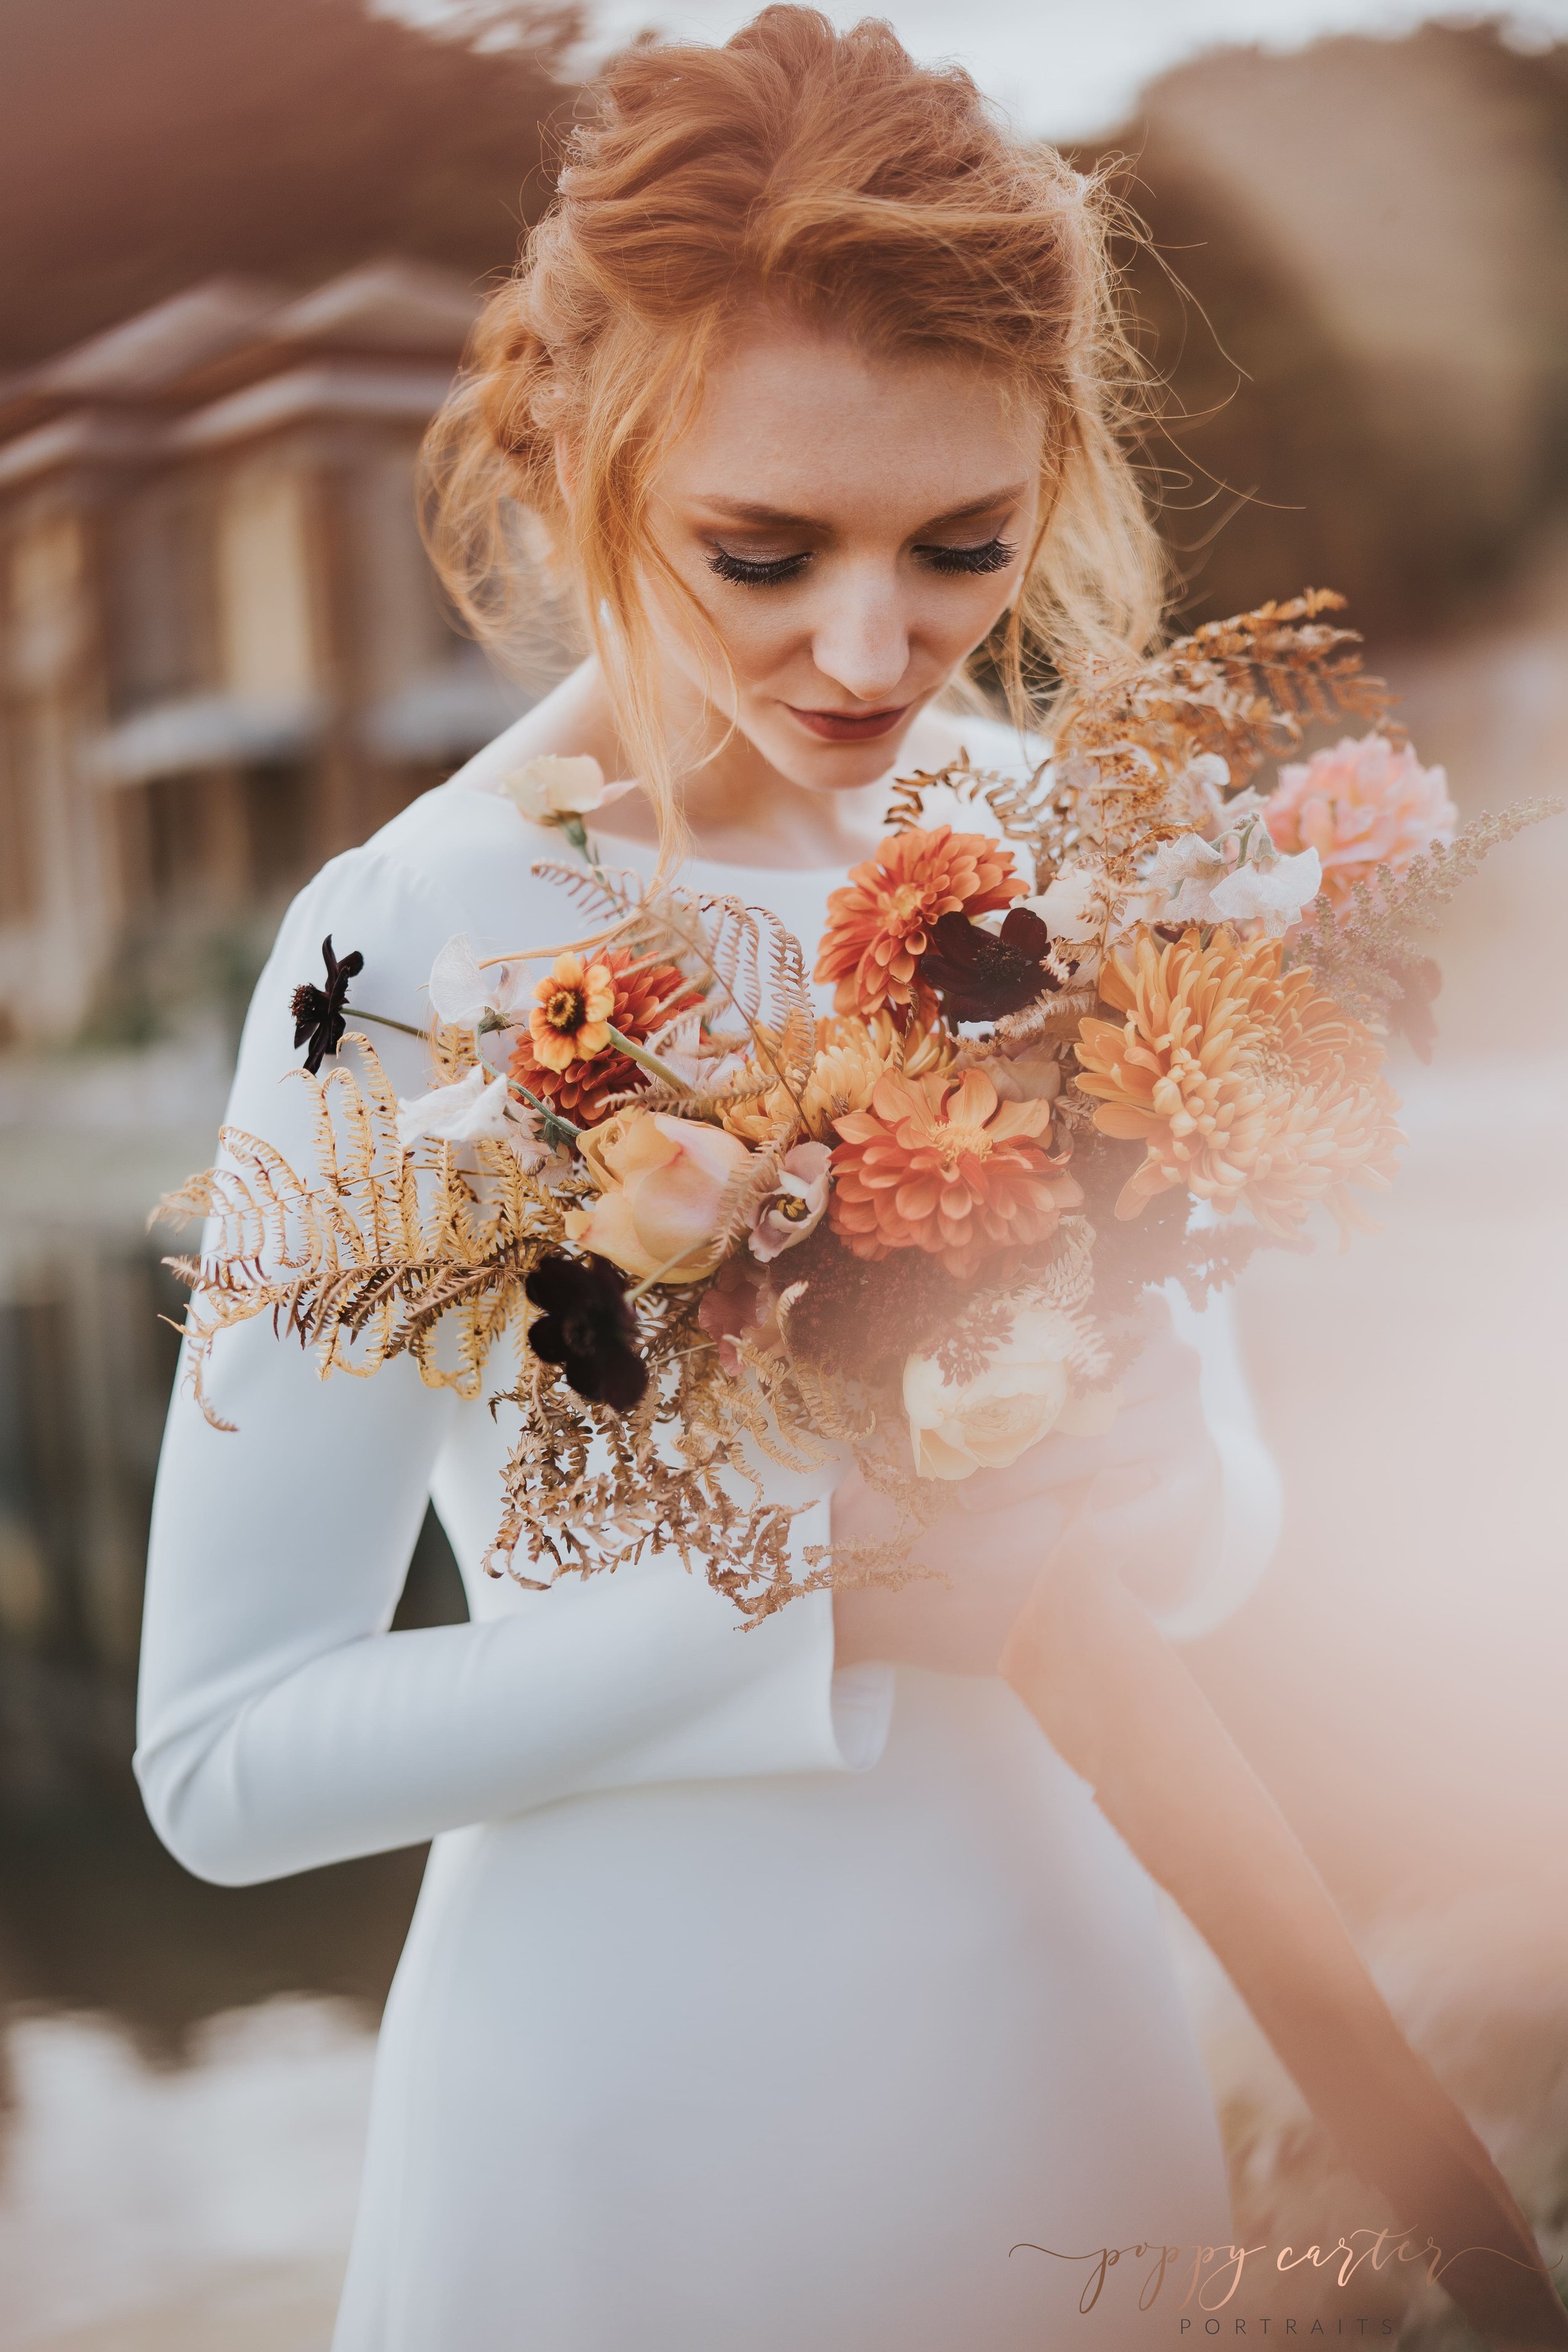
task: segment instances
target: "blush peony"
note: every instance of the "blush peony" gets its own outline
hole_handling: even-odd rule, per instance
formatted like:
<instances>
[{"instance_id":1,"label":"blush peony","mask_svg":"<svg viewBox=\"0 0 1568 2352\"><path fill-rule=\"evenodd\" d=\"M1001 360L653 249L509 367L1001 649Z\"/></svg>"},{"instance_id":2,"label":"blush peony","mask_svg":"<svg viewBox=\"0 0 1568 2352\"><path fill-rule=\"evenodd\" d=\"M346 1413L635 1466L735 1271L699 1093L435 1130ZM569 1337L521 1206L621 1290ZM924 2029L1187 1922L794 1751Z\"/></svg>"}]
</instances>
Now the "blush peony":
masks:
<instances>
[{"instance_id":1,"label":"blush peony","mask_svg":"<svg viewBox=\"0 0 1568 2352\"><path fill-rule=\"evenodd\" d=\"M1361 739L1346 738L1304 762L1283 767L1278 788L1265 803L1264 814L1271 837L1282 851L1297 853L1315 848L1322 864L1322 890L1335 904L1346 904L1357 881L1374 883L1380 872L1400 873L1430 846L1450 840L1458 819L1442 767L1422 768L1412 749L1375 732Z\"/></svg>"}]
</instances>

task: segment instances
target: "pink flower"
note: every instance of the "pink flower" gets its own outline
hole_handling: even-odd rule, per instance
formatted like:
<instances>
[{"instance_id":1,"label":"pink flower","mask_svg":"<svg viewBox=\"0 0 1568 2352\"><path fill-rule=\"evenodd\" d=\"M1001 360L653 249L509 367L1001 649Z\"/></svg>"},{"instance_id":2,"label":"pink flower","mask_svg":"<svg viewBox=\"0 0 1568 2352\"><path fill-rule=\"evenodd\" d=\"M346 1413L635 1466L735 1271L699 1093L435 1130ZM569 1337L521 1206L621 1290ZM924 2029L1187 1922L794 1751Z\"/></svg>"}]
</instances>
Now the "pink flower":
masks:
<instances>
[{"instance_id":1,"label":"pink flower","mask_svg":"<svg viewBox=\"0 0 1568 2352\"><path fill-rule=\"evenodd\" d=\"M703 1294L699 1309L699 1326L717 1342L721 1369L733 1379L743 1370L737 1342L747 1336L771 1354L777 1343L774 1301L761 1275L749 1266L742 1255L725 1260Z\"/></svg>"},{"instance_id":2,"label":"pink flower","mask_svg":"<svg viewBox=\"0 0 1568 2352\"><path fill-rule=\"evenodd\" d=\"M795 1145L780 1162L779 1182L758 1204L750 1236L749 1248L755 1258L766 1264L815 1231L827 1205L831 1149L824 1143L810 1141Z\"/></svg>"},{"instance_id":3,"label":"pink flower","mask_svg":"<svg viewBox=\"0 0 1568 2352\"><path fill-rule=\"evenodd\" d=\"M1347 902L1357 881L1376 882L1380 868L1397 875L1433 845L1450 840L1458 818L1442 767L1422 768L1409 745L1396 745L1384 735L1374 733L1318 751L1308 762L1283 767L1277 790L1265 803L1265 817L1272 838L1283 852L1319 851L1324 893L1338 905Z\"/></svg>"}]
</instances>

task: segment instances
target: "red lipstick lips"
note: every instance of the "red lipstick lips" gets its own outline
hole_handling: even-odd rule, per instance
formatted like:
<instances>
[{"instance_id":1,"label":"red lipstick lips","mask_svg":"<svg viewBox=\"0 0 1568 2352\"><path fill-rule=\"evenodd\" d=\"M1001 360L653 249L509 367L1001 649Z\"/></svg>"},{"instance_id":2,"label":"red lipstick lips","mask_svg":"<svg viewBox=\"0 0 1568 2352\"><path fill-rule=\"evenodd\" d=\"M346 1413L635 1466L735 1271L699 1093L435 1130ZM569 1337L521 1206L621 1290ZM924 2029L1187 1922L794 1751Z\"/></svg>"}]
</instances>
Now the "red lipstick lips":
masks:
<instances>
[{"instance_id":1,"label":"red lipstick lips","mask_svg":"<svg viewBox=\"0 0 1568 2352\"><path fill-rule=\"evenodd\" d=\"M891 732L906 716L908 705L861 716L801 709L795 706L786 706L801 723L824 740L849 743L876 740Z\"/></svg>"}]
</instances>

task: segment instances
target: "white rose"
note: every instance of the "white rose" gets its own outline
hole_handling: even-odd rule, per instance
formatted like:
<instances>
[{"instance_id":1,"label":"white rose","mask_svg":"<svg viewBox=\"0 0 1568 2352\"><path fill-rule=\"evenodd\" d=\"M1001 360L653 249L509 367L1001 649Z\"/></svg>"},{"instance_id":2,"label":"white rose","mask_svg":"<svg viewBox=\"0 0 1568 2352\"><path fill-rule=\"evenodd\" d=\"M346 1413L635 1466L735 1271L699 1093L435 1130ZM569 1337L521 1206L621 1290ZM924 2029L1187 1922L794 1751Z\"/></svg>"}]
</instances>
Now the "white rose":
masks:
<instances>
[{"instance_id":1,"label":"white rose","mask_svg":"<svg viewBox=\"0 0 1568 2352\"><path fill-rule=\"evenodd\" d=\"M957 1480L979 1468L1005 1468L1059 1423L1069 1399L1069 1362L1081 1345L1081 1337L1067 1316L1047 1305L1020 1308L1005 1338L990 1346L984 1368L970 1380L950 1381L933 1355L913 1354L905 1362L903 1391L917 1472L921 1476Z\"/></svg>"},{"instance_id":2,"label":"white rose","mask_svg":"<svg viewBox=\"0 0 1568 2352\"><path fill-rule=\"evenodd\" d=\"M565 816L580 815L598 808L608 789L599 762L590 755L542 755L501 778L500 789L511 799L526 820L549 824Z\"/></svg>"}]
</instances>

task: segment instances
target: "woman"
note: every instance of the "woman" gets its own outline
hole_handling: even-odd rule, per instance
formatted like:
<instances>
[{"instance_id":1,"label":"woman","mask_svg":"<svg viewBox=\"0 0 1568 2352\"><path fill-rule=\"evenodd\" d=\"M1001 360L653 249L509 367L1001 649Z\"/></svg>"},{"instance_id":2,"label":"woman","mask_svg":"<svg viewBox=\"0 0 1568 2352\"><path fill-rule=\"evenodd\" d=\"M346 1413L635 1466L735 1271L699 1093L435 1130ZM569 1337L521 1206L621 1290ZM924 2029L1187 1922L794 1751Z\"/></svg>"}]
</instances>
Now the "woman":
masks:
<instances>
[{"instance_id":1,"label":"woman","mask_svg":"<svg viewBox=\"0 0 1568 2352\"><path fill-rule=\"evenodd\" d=\"M972 1480L926 1547L952 1583L798 1601L752 1633L672 1559L538 1595L483 1576L509 1432L399 1362L371 1382L331 1381L258 1324L225 1335L212 1370L225 1435L176 1399L158 1492L147 1607L139 1776L160 1834L192 1870L237 1884L434 1837L433 1855L383 2031L366 2172L336 2352L943 2352L1173 2337L1175 2286L1145 2315L1110 2291L1080 2316L1085 2252L1144 2241L1190 2247L1229 2238L1221 2148L1145 1876L995 1669L1012 1622L1084 1482L1110 1463L1144 1491L1114 1519L1123 1554L1155 1535L1167 1586L1143 1599L1191 1627L1259 1570L1271 1542L1272 1489L1217 1341L1205 1339L1212 1444L1205 1444L1196 1363L1159 1306L1110 1439L1051 1442L1005 1477ZM1015 733L947 708L973 652L999 636L1018 714L1033 657L1142 646L1157 621L1159 562L1116 430L1127 380L1097 193L1053 156L1009 144L961 73L919 70L881 26L839 37L809 11L773 7L722 49L644 48L610 69L522 269L495 298L433 446L437 545L456 592L483 627L510 628L530 566L565 584L592 649L567 681L450 782L317 877L289 914L247 1024L229 1118L308 1165L303 1090L290 1087L289 997L326 936L365 958L354 1000L417 1027L434 953L460 930L484 953L575 928L531 865L558 843L521 816L505 778L539 753L590 753L626 787L592 819L605 853L648 871L689 847L699 877L770 904L809 945L831 888L877 839L887 777L971 751L992 765L1032 757ZM466 1577L472 1623L387 1633L426 1500L433 1495ZM422 1049L394 1034L384 1056L401 1094L423 1090ZM866 1529L878 1507L851 1480L831 1506L839 1531Z\"/></svg>"}]
</instances>

